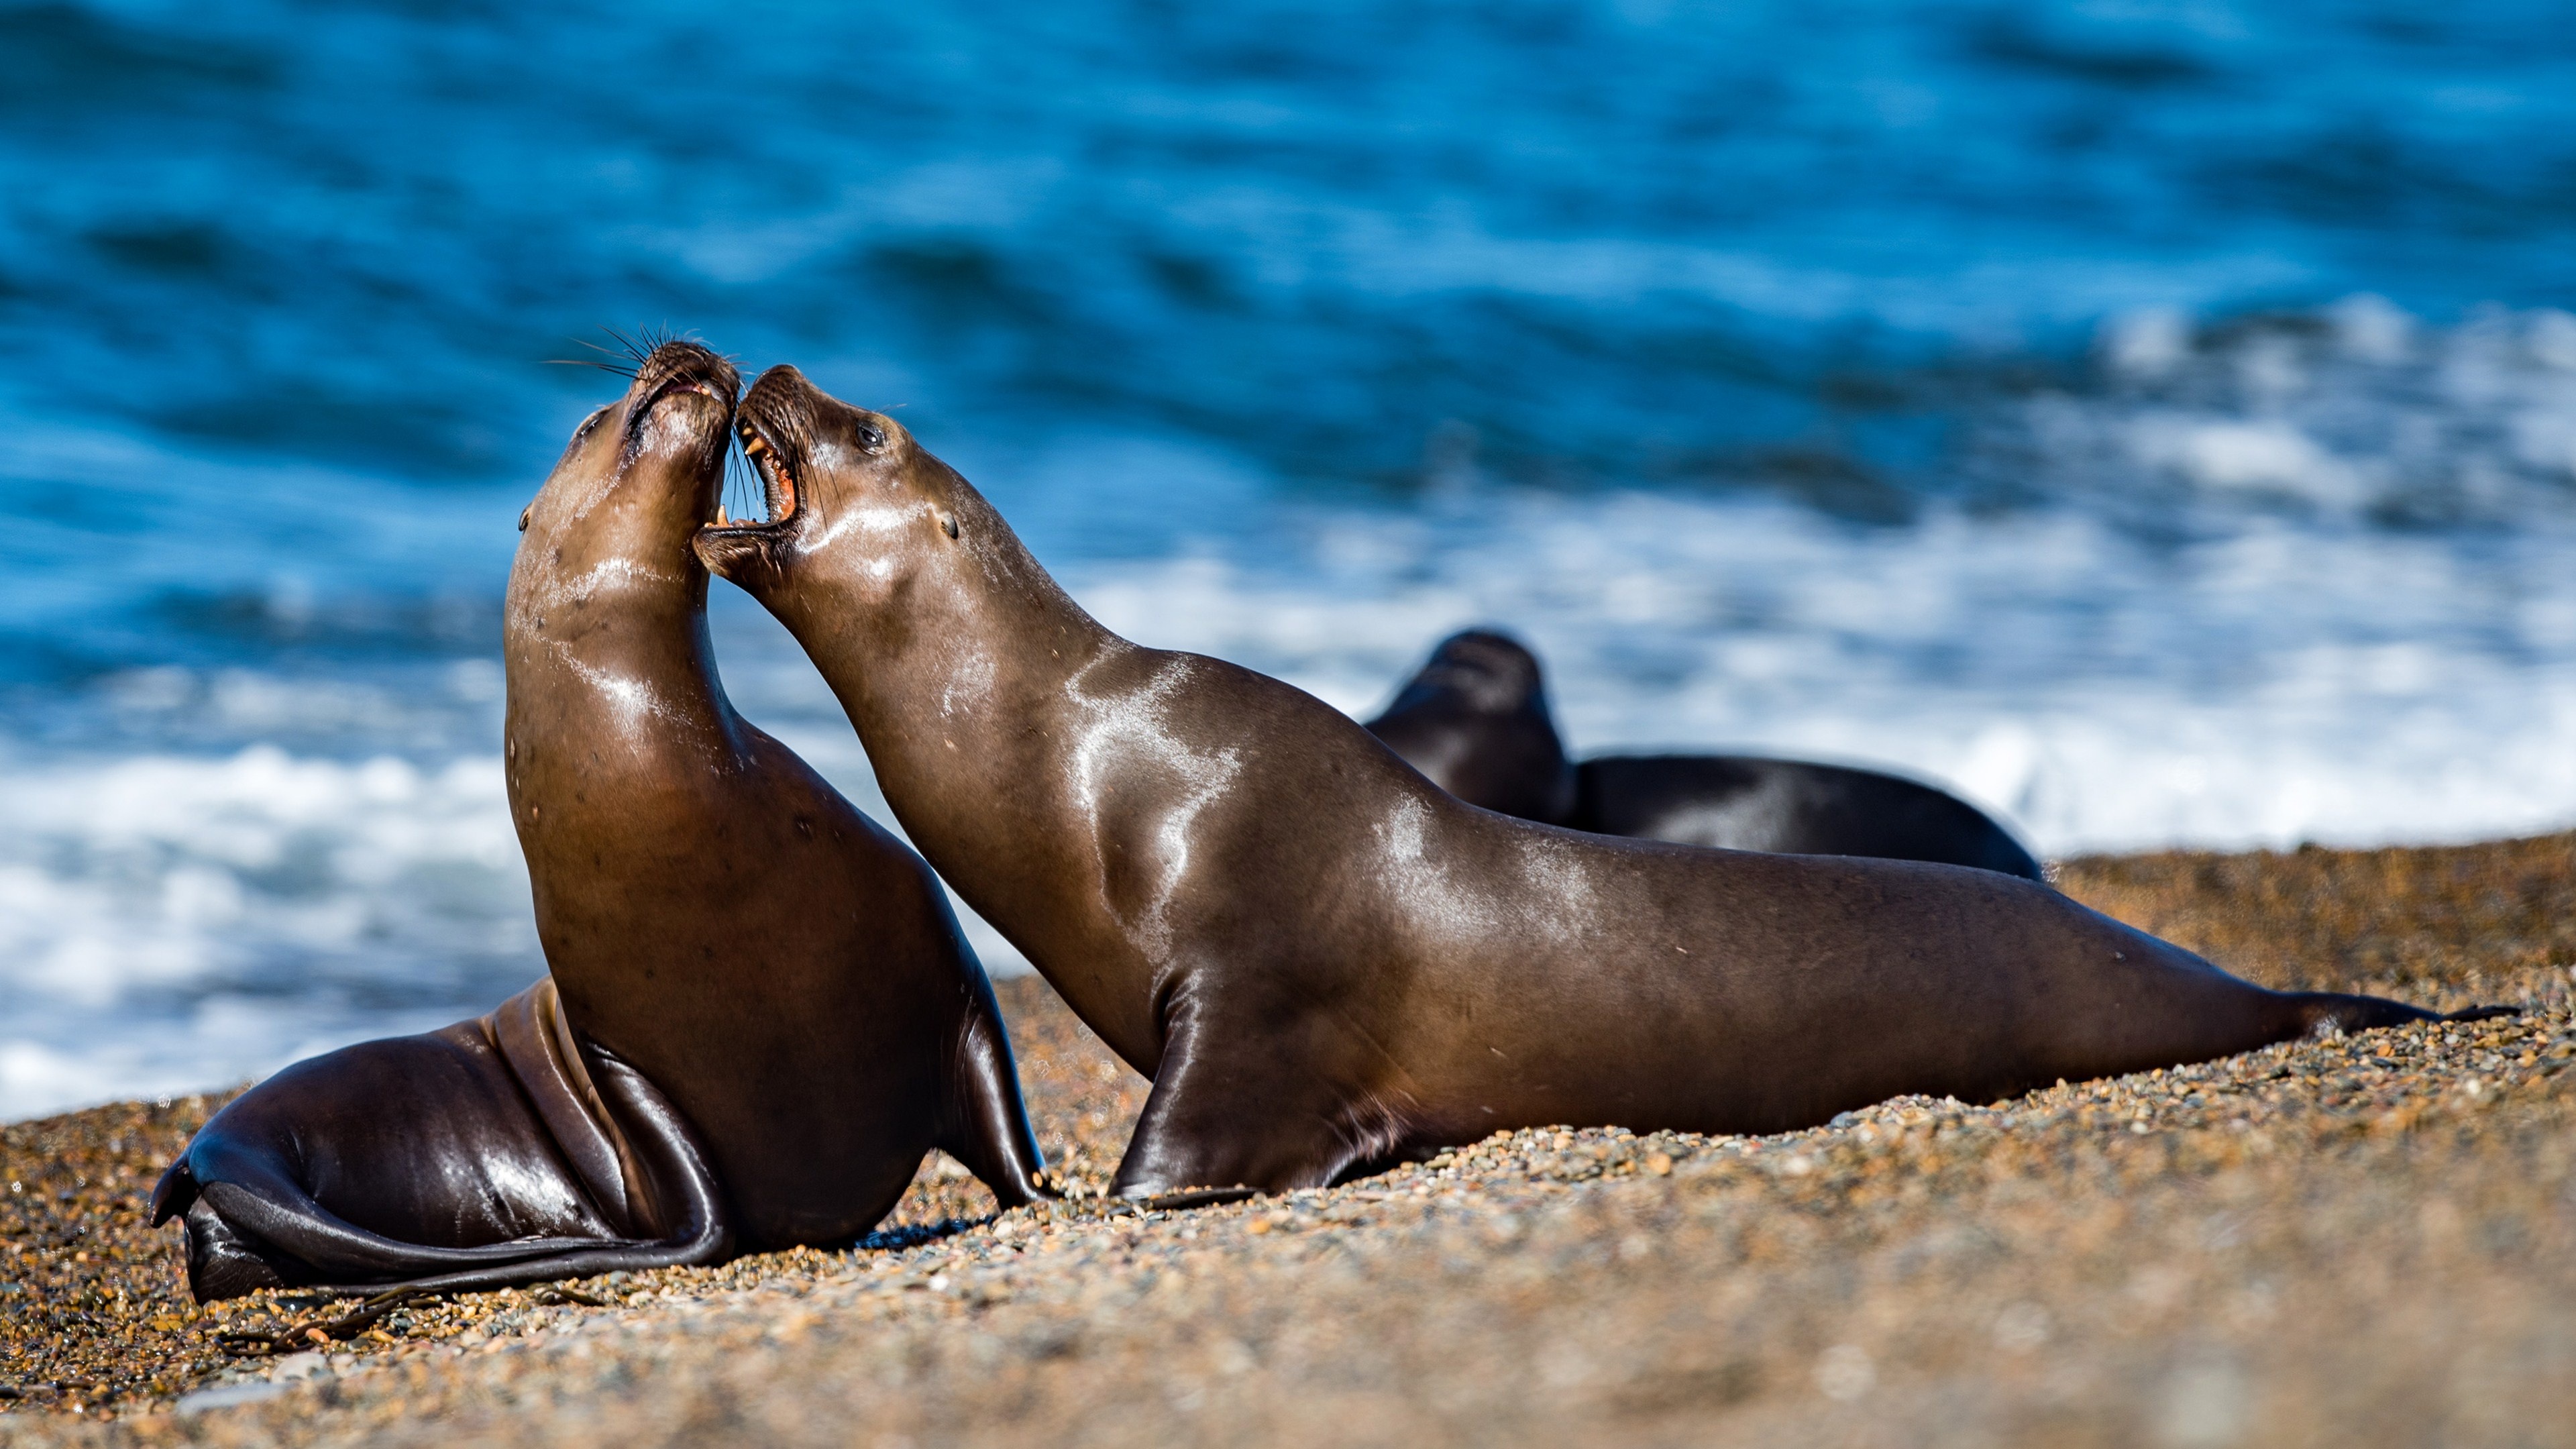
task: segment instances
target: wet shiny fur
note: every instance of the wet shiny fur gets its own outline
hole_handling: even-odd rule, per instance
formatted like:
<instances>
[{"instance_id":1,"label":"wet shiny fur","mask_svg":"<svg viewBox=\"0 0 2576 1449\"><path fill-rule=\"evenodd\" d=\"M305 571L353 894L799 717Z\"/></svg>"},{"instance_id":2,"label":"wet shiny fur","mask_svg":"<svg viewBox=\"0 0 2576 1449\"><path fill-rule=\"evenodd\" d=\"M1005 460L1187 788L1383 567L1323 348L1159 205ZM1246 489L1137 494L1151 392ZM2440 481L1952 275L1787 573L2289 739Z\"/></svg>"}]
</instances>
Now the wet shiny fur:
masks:
<instances>
[{"instance_id":1,"label":"wet shiny fur","mask_svg":"<svg viewBox=\"0 0 2576 1449\"><path fill-rule=\"evenodd\" d=\"M200 1303L273 1287L409 1282L425 1288L464 1289L716 1259L731 1243L718 1187L703 1152L662 1095L629 1068L574 1040L563 1025L551 981L542 981L486 1017L422 1035L362 1043L287 1067L229 1104L197 1132L157 1185L151 1207L154 1224L184 1212L188 1282Z\"/></svg>"},{"instance_id":2,"label":"wet shiny fur","mask_svg":"<svg viewBox=\"0 0 2576 1449\"><path fill-rule=\"evenodd\" d=\"M1753 755L1613 755L1569 763L1551 719L1539 662L1526 647L1498 631L1464 630L1444 641L1367 728L1431 780L1470 804L1570 829L1726 849L1880 857L1971 866L2039 880L2042 866L2000 823L1940 789L1880 771Z\"/></svg>"},{"instance_id":3,"label":"wet shiny fur","mask_svg":"<svg viewBox=\"0 0 2576 1449\"><path fill-rule=\"evenodd\" d=\"M1140 647L1103 629L1058 588L983 497L885 416L841 404L780 367L747 395L740 415L792 475L801 506L784 524L703 531L700 555L771 608L812 655L856 724L899 821L960 893L1022 949L1081 1017L1155 1085L1115 1182L1123 1194L1320 1184L1507 1128L1551 1122L1747 1133L1800 1127L1902 1092L1993 1099L2034 1085L2218 1056L2328 1027L2356 1028L2423 1018L2417 1009L2373 998L2268 992L2030 882L1993 872L1907 862L1718 851L1573 833L1473 808L1435 786L1350 719L1290 686L1215 659Z\"/></svg>"}]
</instances>

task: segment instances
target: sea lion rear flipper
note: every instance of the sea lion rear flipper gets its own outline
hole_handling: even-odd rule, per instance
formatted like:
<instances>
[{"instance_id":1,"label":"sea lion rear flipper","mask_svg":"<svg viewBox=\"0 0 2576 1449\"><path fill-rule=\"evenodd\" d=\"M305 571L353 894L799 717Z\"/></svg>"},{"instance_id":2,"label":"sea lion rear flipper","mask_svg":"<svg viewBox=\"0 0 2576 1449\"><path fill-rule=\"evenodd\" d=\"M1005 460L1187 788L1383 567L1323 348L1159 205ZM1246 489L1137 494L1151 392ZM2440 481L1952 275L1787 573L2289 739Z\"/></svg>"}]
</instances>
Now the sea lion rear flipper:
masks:
<instances>
[{"instance_id":1,"label":"sea lion rear flipper","mask_svg":"<svg viewBox=\"0 0 2576 1449\"><path fill-rule=\"evenodd\" d=\"M466 1292L625 1271L718 1263L731 1255L734 1238L732 1214L706 1154L674 1106L639 1072L590 1042L582 1046L591 1081L645 1176L642 1209L666 1228L659 1240L568 1243L561 1240L524 1245L552 1251L542 1256L368 1286L364 1291Z\"/></svg>"},{"instance_id":2,"label":"sea lion rear flipper","mask_svg":"<svg viewBox=\"0 0 2576 1449\"><path fill-rule=\"evenodd\" d=\"M2323 992L2285 993L2294 1006L2303 1034L2339 1034L2444 1019L2439 1014L2398 1001L2363 995Z\"/></svg>"},{"instance_id":3,"label":"sea lion rear flipper","mask_svg":"<svg viewBox=\"0 0 2576 1449\"><path fill-rule=\"evenodd\" d=\"M191 1172L187 1158L184 1153L166 1169L157 1183L149 1201L150 1226L159 1227L173 1215L186 1212L199 1196L199 1185Z\"/></svg>"},{"instance_id":4,"label":"sea lion rear flipper","mask_svg":"<svg viewBox=\"0 0 2576 1449\"><path fill-rule=\"evenodd\" d=\"M462 1248L406 1243L369 1231L333 1214L277 1167L272 1155L249 1144L199 1141L163 1181L185 1171L194 1201L173 1211L185 1211L187 1270L192 1293L201 1303L266 1286L299 1286L315 1282L381 1282L413 1274L524 1269L519 1265L563 1251L564 1239L536 1239ZM629 1245L611 1240L600 1248L621 1248Z\"/></svg>"},{"instance_id":5,"label":"sea lion rear flipper","mask_svg":"<svg viewBox=\"0 0 2576 1449\"><path fill-rule=\"evenodd\" d=\"M1060 1195L1045 1182L1045 1160L1026 1114L1007 1036L988 988L982 991L959 1030L938 1146L965 1166L989 1187L1004 1210Z\"/></svg>"},{"instance_id":6,"label":"sea lion rear flipper","mask_svg":"<svg viewBox=\"0 0 2576 1449\"><path fill-rule=\"evenodd\" d=\"M431 1035L365 1043L291 1066L231 1104L199 1130L154 1193L163 1216L185 1210L189 1283L200 1302L268 1286L486 1288L623 1269L715 1261L731 1250L731 1219L705 1155L668 1101L638 1074L605 1054L577 1047L601 1120L591 1123L578 1102L565 1109L599 1139L586 1149L614 1179L636 1163L634 1191L612 1180L619 1216L606 1219L581 1202L585 1194L528 1098L528 1080L515 1075L481 1022L467 1022Z\"/></svg>"}]
</instances>

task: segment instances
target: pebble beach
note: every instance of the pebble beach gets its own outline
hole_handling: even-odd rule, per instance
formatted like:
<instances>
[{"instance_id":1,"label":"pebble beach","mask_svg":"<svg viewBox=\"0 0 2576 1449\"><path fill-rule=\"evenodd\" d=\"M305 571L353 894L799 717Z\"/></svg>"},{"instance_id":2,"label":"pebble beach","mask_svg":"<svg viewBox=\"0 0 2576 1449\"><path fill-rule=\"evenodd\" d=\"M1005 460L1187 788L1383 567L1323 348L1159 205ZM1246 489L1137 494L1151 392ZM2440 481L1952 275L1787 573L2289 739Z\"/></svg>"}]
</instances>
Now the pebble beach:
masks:
<instances>
[{"instance_id":1,"label":"pebble beach","mask_svg":"<svg viewBox=\"0 0 2576 1449\"><path fill-rule=\"evenodd\" d=\"M1439 1443L2160 1445L2576 1442L2576 834L2455 847L2093 857L2060 866L2061 889L2270 986L2377 991L2437 1009L2512 1003L2519 1017L2367 1033L1988 1103L1899 1098L1799 1134L1749 1138L1548 1129L1512 1133L1337 1188L1188 1211L1139 1211L1100 1197L1147 1091L1033 978L1000 983L1030 1110L1068 1200L1006 1214L957 1166L935 1155L887 1224L858 1246L398 1305L370 1324L333 1326L344 1308L285 1293L196 1309L183 1290L175 1226L148 1228L143 1202L161 1167L224 1094L119 1104L0 1128L0 1443L784 1444Z\"/></svg>"}]
</instances>

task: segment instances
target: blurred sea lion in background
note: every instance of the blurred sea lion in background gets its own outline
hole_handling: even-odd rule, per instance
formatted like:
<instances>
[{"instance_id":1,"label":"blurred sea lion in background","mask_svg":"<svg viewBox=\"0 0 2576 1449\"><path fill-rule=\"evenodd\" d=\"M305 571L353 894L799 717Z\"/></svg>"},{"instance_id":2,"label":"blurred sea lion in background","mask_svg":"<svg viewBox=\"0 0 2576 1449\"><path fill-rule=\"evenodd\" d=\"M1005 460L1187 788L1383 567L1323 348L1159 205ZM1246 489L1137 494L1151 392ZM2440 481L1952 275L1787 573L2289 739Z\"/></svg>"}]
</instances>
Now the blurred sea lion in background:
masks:
<instances>
[{"instance_id":1,"label":"blurred sea lion in background","mask_svg":"<svg viewBox=\"0 0 2576 1449\"><path fill-rule=\"evenodd\" d=\"M1800 854L1867 856L1971 866L2040 881L2043 867L2004 826L1969 804L1933 786L1874 770L1757 756L1697 755L1608 755L1569 764L1551 718L1539 663L1529 649L1500 632L1476 628L1449 637L1367 728L1434 782L1471 805L1577 830L1717 848Z\"/></svg>"},{"instance_id":2,"label":"blurred sea lion in background","mask_svg":"<svg viewBox=\"0 0 2576 1449\"><path fill-rule=\"evenodd\" d=\"M698 527L716 515L738 379L731 365L696 343L670 342L639 358L628 393L584 422L526 514L507 596L505 773L551 977L481 1022L351 1048L290 1067L227 1107L200 1131L154 1194L155 1222L186 1212L191 1285L201 1300L274 1284L484 1287L855 1239L892 1209L932 1146L949 1150L1011 1207L1043 1193L1042 1168L990 987L928 867L785 748L735 714L718 683L706 628L707 574L690 547Z\"/></svg>"},{"instance_id":3,"label":"blurred sea lion in background","mask_svg":"<svg viewBox=\"0 0 2576 1449\"><path fill-rule=\"evenodd\" d=\"M812 656L853 720L895 816L963 897L1021 949L1087 1025L1155 1084L1114 1182L1124 1196L1225 1195L1326 1184L1506 1129L1555 1123L1741 1133L1788 1130L1906 1092L1991 1100L2037 1086L2222 1056L2309 1033L2426 1020L2432 1014L2388 999L2265 990L2033 883L1995 872L1916 862L1711 850L1566 831L1471 807L1433 785L1348 717L1289 685L1220 660L1141 647L1106 630L1058 587L983 496L885 415L845 405L784 366L763 374L737 413L747 455L794 510L766 523L707 527L699 553L773 612Z\"/></svg>"}]
</instances>

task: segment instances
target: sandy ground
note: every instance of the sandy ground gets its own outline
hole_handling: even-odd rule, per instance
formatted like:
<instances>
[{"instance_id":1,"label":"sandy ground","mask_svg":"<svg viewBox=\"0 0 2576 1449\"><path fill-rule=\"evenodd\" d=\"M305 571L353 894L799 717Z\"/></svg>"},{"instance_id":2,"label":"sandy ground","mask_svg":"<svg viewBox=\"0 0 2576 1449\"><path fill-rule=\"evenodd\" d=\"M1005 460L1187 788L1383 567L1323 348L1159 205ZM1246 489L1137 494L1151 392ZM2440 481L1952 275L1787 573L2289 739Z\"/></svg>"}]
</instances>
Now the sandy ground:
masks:
<instances>
[{"instance_id":1,"label":"sandy ground","mask_svg":"<svg viewBox=\"0 0 2576 1449\"><path fill-rule=\"evenodd\" d=\"M115 1106L0 1130L0 1442L779 1443L1492 1442L2157 1445L2576 1442L2576 835L2459 848L2128 857L2068 863L2069 892L2270 984L2376 990L2440 1008L2503 1001L2531 1008L2518 1020L2382 1032L1980 1105L1906 1099L1784 1138L1526 1132L1343 1188L1217 1209L1139 1215L1092 1199L994 1217L984 1190L935 1157L886 1229L851 1252L799 1253L406 1308L359 1336L281 1355L236 1357L217 1334L297 1325L310 1305L259 1298L200 1314L184 1297L172 1228L144 1227L140 1204L160 1166L220 1097ZM1145 1091L1036 981L1004 987L1032 1113L1055 1164L1079 1184L1104 1185Z\"/></svg>"}]
</instances>

